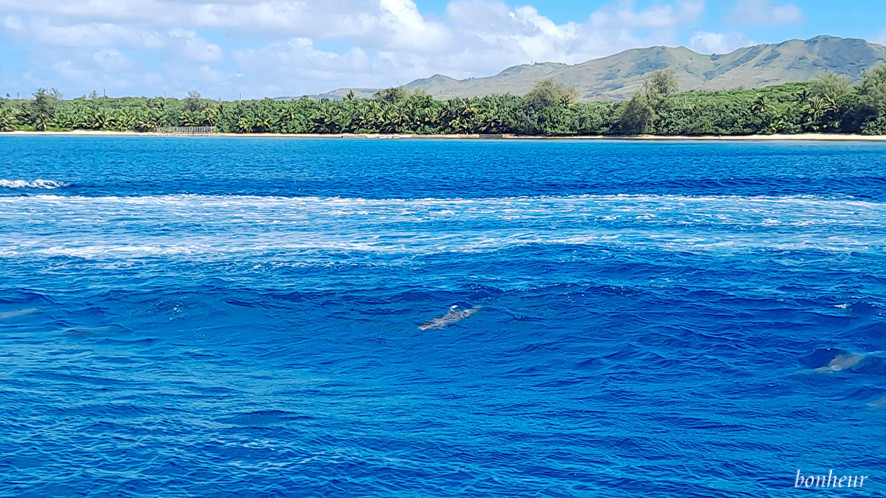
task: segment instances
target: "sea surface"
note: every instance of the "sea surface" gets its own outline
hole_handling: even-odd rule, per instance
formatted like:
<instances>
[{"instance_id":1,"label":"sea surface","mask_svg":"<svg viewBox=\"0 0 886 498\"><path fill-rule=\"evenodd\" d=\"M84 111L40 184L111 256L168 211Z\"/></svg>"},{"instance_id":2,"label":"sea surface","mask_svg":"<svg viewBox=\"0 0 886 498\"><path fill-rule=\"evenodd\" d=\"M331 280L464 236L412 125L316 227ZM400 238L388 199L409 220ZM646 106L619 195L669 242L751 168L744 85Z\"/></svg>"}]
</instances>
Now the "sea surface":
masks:
<instances>
[{"instance_id":1,"label":"sea surface","mask_svg":"<svg viewBox=\"0 0 886 498\"><path fill-rule=\"evenodd\" d=\"M886 145L874 143L782 143L314 139L0 136L0 496L456 496L759 497L796 495L797 474L868 475L863 487L833 496L883 496L886 484Z\"/></svg>"}]
</instances>

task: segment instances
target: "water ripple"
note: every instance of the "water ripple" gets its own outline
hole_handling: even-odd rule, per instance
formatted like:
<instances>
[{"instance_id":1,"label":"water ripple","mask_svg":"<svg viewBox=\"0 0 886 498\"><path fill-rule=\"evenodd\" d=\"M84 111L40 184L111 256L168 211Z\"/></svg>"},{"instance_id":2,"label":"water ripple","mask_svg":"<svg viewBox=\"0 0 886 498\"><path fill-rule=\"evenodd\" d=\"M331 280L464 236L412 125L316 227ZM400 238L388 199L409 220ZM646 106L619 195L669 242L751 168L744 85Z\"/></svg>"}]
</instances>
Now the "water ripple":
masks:
<instances>
[{"instance_id":1,"label":"water ripple","mask_svg":"<svg viewBox=\"0 0 886 498\"><path fill-rule=\"evenodd\" d=\"M48 178L67 185L56 190L0 185L0 404L0 496L108 495L513 496L783 496L794 484L796 472L861 474L882 482L886 400L886 198L880 171L886 148L875 145L524 143L339 141L281 140L90 139L90 148L72 139L0 137L9 178ZM452 305L483 310L436 329L418 330L421 324L444 315Z\"/></svg>"}]
</instances>

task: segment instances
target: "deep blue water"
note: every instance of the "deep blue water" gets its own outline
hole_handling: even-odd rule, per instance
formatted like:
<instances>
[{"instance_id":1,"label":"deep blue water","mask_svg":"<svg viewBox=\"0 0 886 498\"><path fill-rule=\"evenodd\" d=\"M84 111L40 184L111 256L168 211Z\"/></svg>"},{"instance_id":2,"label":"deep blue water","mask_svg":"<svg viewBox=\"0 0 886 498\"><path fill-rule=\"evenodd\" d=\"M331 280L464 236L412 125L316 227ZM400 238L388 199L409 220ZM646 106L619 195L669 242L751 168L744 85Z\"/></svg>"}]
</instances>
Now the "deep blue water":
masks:
<instances>
[{"instance_id":1,"label":"deep blue water","mask_svg":"<svg viewBox=\"0 0 886 498\"><path fill-rule=\"evenodd\" d=\"M870 476L854 496L886 493L886 144L695 143L31 137L0 137L0 495L583 496L784 496L794 491L796 472ZM451 305L481 310L446 327L419 330L420 324L446 314Z\"/></svg>"}]
</instances>

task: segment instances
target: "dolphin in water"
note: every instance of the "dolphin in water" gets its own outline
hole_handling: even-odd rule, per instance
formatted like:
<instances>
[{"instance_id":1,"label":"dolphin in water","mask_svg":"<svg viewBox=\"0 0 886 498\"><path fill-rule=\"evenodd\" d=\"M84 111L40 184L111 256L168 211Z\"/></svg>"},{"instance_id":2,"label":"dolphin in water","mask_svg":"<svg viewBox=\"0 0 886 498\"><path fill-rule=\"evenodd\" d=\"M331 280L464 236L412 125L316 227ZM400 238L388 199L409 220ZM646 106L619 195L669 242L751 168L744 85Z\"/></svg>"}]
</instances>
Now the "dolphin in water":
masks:
<instances>
[{"instance_id":1,"label":"dolphin in water","mask_svg":"<svg viewBox=\"0 0 886 498\"><path fill-rule=\"evenodd\" d=\"M814 369L814 372L824 374L837 372L854 367L868 356L865 354L855 354L849 353L847 354L839 354L825 366Z\"/></svg>"},{"instance_id":2,"label":"dolphin in water","mask_svg":"<svg viewBox=\"0 0 886 498\"><path fill-rule=\"evenodd\" d=\"M453 323L457 322L470 316L481 309L479 306L464 310L457 311L458 305L454 305L449 308L447 313L443 316L424 323L417 328L420 330L437 329L441 329Z\"/></svg>"},{"instance_id":3,"label":"dolphin in water","mask_svg":"<svg viewBox=\"0 0 886 498\"><path fill-rule=\"evenodd\" d=\"M107 334L107 335L130 332L130 330L120 325L108 325L110 326L88 327L77 327L67 328L61 331L63 334L76 337L84 337Z\"/></svg>"},{"instance_id":4,"label":"dolphin in water","mask_svg":"<svg viewBox=\"0 0 886 498\"><path fill-rule=\"evenodd\" d=\"M16 318L21 316L25 316L39 311L39 308L27 308L29 309L24 309L13 311L0 313L0 320L4 320Z\"/></svg>"}]
</instances>

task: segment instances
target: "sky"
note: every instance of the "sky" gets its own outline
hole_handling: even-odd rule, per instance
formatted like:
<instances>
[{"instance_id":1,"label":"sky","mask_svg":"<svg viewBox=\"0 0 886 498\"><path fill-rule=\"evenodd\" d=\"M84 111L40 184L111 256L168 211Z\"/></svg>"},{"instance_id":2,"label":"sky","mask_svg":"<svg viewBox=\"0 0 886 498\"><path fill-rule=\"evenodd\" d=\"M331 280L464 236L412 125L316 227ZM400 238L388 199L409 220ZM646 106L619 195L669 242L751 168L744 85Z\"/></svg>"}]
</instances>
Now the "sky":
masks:
<instances>
[{"instance_id":1,"label":"sky","mask_svg":"<svg viewBox=\"0 0 886 498\"><path fill-rule=\"evenodd\" d=\"M864 39L886 45L886 3L881 0L824 1L746 0L528 0L524 2L485 0L0 0L0 95L29 95L38 87L58 88L67 99L96 92L110 96L183 97L192 89L208 98L226 99L295 96L318 93L344 87L385 88L440 73L457 78L489 76L513 65L552 61L574 64L629 49L658 45L685 46L702 53L725 53L744 46L810 38L821 34Z\"/></svg>"}]
</instances>

